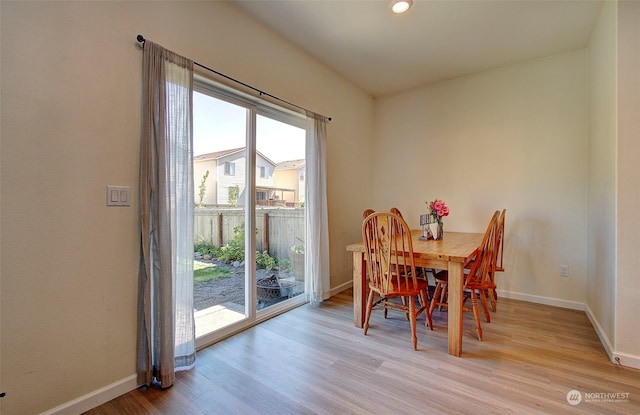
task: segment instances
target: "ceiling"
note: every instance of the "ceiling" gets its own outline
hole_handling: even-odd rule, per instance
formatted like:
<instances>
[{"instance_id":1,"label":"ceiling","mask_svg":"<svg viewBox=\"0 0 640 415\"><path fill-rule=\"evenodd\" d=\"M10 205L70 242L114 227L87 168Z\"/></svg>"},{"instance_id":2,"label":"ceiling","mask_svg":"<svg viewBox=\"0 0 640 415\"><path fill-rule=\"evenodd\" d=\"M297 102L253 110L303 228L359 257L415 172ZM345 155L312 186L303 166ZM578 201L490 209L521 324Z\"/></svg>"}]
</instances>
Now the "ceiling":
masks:
<instances>
[{"instance_id":1,"label":"ceiling","mask_svg":"<svg viewBox=\"0 0 640 415\"><path fill-rule=\"evenodd\" d=\"M390 11L390 0L232 0L238 7L333 69L375 97L387 95L443 80L586 47L602 6L603 0L415 0L412 9L398 16Z\"/></svg>"}]
</instances>

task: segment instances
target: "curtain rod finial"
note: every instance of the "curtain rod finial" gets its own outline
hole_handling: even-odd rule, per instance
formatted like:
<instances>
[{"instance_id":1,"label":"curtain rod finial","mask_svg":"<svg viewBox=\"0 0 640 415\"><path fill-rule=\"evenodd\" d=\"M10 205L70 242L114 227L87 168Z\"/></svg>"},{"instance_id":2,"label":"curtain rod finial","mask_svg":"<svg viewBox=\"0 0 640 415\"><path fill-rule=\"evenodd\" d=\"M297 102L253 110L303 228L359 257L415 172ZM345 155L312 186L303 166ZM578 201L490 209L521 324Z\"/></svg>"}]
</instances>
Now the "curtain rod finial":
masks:
<instances>
[{"instance_id":1,"label":"curtain rod finial","mask_svg":"<svg viewBox=\"0 0 640 415\"><path fill-rule=\"evenodd\" d=\"M142 35L138 34L136 38L138 42L144 43L145 41L145 39Z\"/></svg>"}]
</instances>

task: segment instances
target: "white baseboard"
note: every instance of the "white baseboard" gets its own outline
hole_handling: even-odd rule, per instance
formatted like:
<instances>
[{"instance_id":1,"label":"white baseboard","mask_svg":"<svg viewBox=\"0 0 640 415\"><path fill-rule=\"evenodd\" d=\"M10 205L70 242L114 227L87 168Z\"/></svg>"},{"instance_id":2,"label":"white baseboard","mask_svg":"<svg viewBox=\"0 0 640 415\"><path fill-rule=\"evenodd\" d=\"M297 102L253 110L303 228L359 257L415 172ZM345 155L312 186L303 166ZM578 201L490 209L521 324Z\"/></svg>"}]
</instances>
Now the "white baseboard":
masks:
<instances>
[{"instance_id":1,"label":"white baseboard","mask_svg":"<svg viewBox=\"0 0 640 415\"><path fill-rule=\"evenodd\" d=\"M566 300L550 297L540 296L509 291L497 290L498 297L501 297L519 300L535 303L553 306L584 311L585 309L585 304L580 302Z\"/></svg>"},{"instance_id":2,"label":"white baseboard","mask_svg":"<svg viewBox=\"0 0 640 415\"><path fill-rule=\"evenodd\" d=\"M333 296L345 290L352 288L353 284L353 280L349 280L349 281L331 289L330 292L330 296Z\"/></svg>"},{"instance_id":3,"label":"white baseboard","mask_svg":"<svg viewBox=\"0 0 640 415\"><path fill-rule=\"evenodd\" d=\"M619 352L614 351L611 357L611 361L616 364L618 364L622 366L631 367L636 369L640 369L640 356Z\"/></svg>"},{"instance_id":4,"label":"white baseboard","mask_svg":"<svg viewBox=\"0 0 640 415\"><path fill-rule=\"evenodd\" d=\"M87 411L129 392L135 389L139 386L137 383L137 375L133 374L125 378L103 387L43 413L40 415L77 415Z\"/></svg>"},{"instance_id":5,"label":"white baseboard","mask_svg":"<svg viewBox=\"0 0 640 415\"><path fill-rule=\"evenodd\" d=\"M640 369L640 356L615 351L607 335L592 311L589 306L585 304L585 311L597 334L611 362L618 365Z\"/></svg>"},{"instance_id":6,"label":"white baseboard","mask_svg":"<svg viewBox=\"0 0 640 415\"><path fill-rule=\"evenodd\" d=\"M585 303L585 312L587 316L595 330L599 338L601 343L610 359L613 363L617 363L613 356L614 352L613 347L609 339L601 325L589 306Z\"/></svg>"}]
</instances>

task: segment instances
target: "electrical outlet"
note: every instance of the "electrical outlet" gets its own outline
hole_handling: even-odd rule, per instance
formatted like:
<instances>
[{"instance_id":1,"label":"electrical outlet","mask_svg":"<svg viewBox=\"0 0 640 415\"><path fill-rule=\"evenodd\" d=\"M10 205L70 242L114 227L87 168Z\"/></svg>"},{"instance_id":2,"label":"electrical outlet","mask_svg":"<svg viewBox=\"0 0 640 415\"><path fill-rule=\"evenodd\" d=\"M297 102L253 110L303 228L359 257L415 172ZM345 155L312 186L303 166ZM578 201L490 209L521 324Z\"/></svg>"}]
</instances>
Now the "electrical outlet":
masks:
<instances>
[{"instance_id":1,"label":"electrical outlet","mask_svg":"<svg viewBox=\"0 0 640 415\"><path fill-rule=\"evenodd\" d=\"M560 265L560 276L563 277L568 277L569 275L569 266L567 265Z\"/></svg>"}]
</instances>

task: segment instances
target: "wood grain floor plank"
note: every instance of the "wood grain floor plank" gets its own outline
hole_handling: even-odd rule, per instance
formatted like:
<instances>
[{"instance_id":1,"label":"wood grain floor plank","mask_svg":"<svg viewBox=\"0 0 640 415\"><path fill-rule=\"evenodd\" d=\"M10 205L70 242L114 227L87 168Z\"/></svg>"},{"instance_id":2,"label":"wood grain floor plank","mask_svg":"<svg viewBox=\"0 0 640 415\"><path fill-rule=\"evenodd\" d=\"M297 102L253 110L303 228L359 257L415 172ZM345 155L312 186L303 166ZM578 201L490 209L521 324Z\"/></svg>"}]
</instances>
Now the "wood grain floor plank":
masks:
<instances>
[{"instance_id":1,"label":"wood grain floor plank","mask_svg":"<svg viewBox=\"0 0 640 415\"><path fill-rule=\"evenodd\" d=\"M640 371L615 365L610 362L591 324L583 312L501 298L490 324L483 321L484 341L477 341L472 313L465 313L463 324L463 355L460 359L447 354L447 311L433 313L434 331L429 330L422 319L418 327L418 351L412 350L408 322L402 314L390 312L387 320L375 309L368 334L364 336L361 329L354 327L351 291L345 291L318 306L305 305L198 352L196 368L187 372L178 372L175 386L164 391L153 387L138 389L89 411L86 415L122 414L126 415L275 414L519 414L640 414ZM592 398L594 393L626 393L629 397L620 402ZM575 406L568 404L567 395L572 390L581 391L584 401Z\"/></svg>"}]
</instances>

